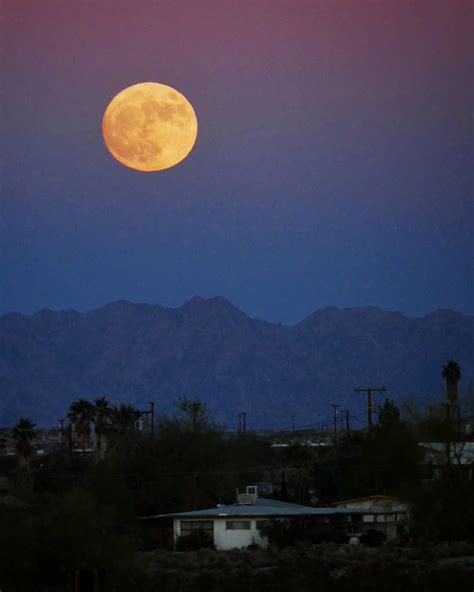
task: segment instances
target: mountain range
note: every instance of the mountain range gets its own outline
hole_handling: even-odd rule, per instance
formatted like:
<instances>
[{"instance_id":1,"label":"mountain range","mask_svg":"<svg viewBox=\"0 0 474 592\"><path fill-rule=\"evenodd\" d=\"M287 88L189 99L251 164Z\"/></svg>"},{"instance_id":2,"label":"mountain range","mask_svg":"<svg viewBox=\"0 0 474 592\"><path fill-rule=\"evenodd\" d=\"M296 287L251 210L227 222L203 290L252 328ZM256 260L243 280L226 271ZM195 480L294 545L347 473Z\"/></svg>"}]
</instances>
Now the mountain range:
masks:
<instances>
[{"instance_id":1,"label":"mountain range","mask_svg":"<svg viewBox=\"0 0 474 592\"><path fill-rule=\"evenodd\" d=\"M333 402L362 414L366 401L363 395L352 391L354 387L387 386L386 397L395 400L429 397L443 402L444 390L441 369L449 358L458 361L462 370L461 393L471 389L474 376L474 317L447 309L438 310L421 318L409 318L397 312L386 312L374 307L351 309L326 308L316 311L297 324L288 326L251 318L226 299L195 297L178 308L118 301L88 312L42 310L30 316L12 312L0 317L0 426L13 425L19 417L28 417L43 426L56 425L66 414L70 403L78 398L94 399L104 394L112 403L128 402L146 410L149 400L154 400L157 415L171 412L177 398L198 399L206 404L211 415L231 428L237 426L239 413L246 412L248 428L290 427L293 418L297 427L309 426L331 417Z\"/></svg>"}]
</instances>

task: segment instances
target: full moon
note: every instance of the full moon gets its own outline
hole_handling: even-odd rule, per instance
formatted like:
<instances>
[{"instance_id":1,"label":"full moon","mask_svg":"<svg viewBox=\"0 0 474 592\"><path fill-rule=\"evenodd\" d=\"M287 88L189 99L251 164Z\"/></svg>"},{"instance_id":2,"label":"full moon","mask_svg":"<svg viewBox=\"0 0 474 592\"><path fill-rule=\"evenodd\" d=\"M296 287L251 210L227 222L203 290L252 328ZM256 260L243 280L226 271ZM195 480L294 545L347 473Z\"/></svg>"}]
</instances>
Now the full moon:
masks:
<instances>
[{"instance_id":1,"label":"full moon","mask_svg":"<svg viewBox=\"0 0 474 592\"><path fill-rule=\"evenodd\" d=\"M193 147L197 136L197 119L192 106L184 96L172 87L160 83L146 82L127 87L115 96L106 108L103 118L102 129L105 144L114 158L127 167L144 172L158 171L172 167L185 159Z\"/></svg>"}]
</instances>

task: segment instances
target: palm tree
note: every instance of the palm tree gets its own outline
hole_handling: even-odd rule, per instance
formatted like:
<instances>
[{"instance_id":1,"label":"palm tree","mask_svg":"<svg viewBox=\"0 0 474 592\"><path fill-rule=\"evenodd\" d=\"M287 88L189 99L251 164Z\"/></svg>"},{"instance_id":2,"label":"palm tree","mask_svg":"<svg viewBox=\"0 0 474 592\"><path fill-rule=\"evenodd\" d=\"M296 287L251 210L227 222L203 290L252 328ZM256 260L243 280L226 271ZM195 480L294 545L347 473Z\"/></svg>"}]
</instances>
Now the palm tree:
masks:
<instances>
[{"instance_id":1,"label":"palm tree","mask_svg":"<svg viewBox=\"0 0 474 592\"><path fill-rule=\"evenodd\" d=\"M442 371L442 375L446 381L447 391L447 395L449 400L452 405L456 404L458 399L458 383L461 378L461 370L459 365L456 361L452 360L448 360L448 362L443 366Z\"/></svg>"},{"instance_id":2,"label":"palm tree","mask_svg":"<svg viewBox=\"0 0 474 592\"><path fill-rule=\"evenodd\" d=\"M18 459L19 467L22 468L29 469L32 450L31 441L36 437L35 424L30 420L26 418L21 418L13 428L12 433L16 441L15 447L18 455Z\"/></svg>"},{"instance_id":3,"label":"palm tree","mask_svg":"<svg viewBox=\"0 0 474 592\"><path fill-rule=\"evenodd\" d=\"M77 435L80 441L80 447L84 449L89 446L90 434L91 430L90 425L94 417L94 406L88 401L84 399L79 399L71 404L69 412L67 416L70 421L74 426Z\"/></svg>"},{"instance_id":4,"label":"palm tree","mask_svg":"<svg viewBox=\"0 0 474 592\"><path fill-rule=\"evenodd\" d=\"M128 404L122 404L118 407L113 407L111 411L112 429L116 432L122 435L136 431L136 421L141 417L141 412L133 406Z\"/></svg>"},{"instance_id":5,"label":"palm tree","mask_svg":"<svg viewBox=\"0 0 474 592\"><path fill-rule=\"evenodd\" d=\"M103 440L107 432L109 425L109 421L111 417L112 411L105 396L96 399L94 403L94 417L95 431L97 439L97 447L100 457Z\"/></svg>"},{"instance_id":6,"label":"palm tree","mask_svg":"<svg viewBox=\"0 0 474 592\"><path fill-rule=\"evenodd\" d=\"M115 448L120 449L127 450L129 447L137 430L137 422L141 415L141 412L133 406L128 404L122 404L118 407L113 407L111 411L111 420L110 433L114 440Z\"/></svg>"}]
</instances>

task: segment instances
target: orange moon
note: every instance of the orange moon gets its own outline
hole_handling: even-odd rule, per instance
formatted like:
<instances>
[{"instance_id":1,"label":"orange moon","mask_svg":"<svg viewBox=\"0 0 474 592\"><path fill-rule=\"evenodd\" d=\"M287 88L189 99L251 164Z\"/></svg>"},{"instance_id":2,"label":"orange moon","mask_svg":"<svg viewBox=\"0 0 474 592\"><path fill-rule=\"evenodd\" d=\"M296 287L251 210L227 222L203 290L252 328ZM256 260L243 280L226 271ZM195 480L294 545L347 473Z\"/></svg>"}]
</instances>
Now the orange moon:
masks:
<instances>
[{"instance_id":1,"label":"orange moon","mask_svg":"<svg viewBox=\"0 0 474 592\"><path fill-rule=\"evenodd\" d=\"M105 110L102 123L103 138L108 149L114 158L127 167L144 172L160 171L174 166L186 158L195 144L198 128L196 115L190 103L181 93L167 85L150 82L146 82L127 87L114 97Z\"/></svg>"}]
</instances>

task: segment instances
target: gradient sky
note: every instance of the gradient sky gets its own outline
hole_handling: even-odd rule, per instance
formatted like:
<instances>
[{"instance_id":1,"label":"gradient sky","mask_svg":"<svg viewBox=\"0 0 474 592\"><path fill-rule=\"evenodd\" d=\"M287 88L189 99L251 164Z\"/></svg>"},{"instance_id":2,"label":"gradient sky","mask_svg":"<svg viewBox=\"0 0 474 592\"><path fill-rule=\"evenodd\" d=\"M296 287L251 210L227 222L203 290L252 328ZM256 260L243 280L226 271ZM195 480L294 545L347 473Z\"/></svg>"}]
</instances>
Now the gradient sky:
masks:
<instances>
[{"instance_id":1,"label":"gradient sky","mask_svg":"<svg viewBox=\"0 0 474 592\"><path fill-rule=\"evenodd\" d=\"M2 0L2 171L0 312L32 312L42 308L87 310L118 299L178 306L195 295L226 297L251 316L287 323L297 322L315 309L327 306L350 307L373 305L418 317L445 306L474 315L473 76L473 4L469 0L429 1L261 1L63 0ZM190 156L179 165L160 173L139 173L124 167L111 158L102 141L101 118L110 99L124 87L143 81L156 81L175 87L192 102L199 121L199 138Z\"/></svg>"}]
</instances>

